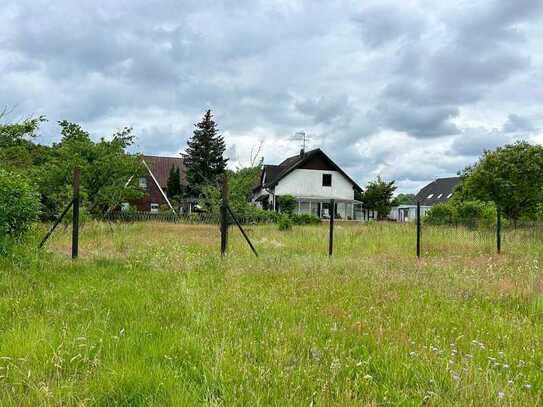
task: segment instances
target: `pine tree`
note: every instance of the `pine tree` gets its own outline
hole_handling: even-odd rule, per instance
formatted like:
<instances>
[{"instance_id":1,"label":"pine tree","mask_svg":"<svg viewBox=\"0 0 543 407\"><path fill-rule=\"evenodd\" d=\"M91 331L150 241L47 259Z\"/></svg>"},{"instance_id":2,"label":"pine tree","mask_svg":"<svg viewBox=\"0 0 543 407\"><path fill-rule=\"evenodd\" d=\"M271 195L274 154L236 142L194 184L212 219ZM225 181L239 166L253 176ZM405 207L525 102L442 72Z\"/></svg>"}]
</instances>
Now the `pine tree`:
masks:
<instances>
[{"instance_id":1,"label":"pine tree","mask_svg":"<svg viewBox=\"0 0 543 407\"><path fill-rule=\"evenodd\" d=\"M226 148L223 137L219 134L211 110L208 110L201 121L195 125L195 129L191 138L187 141L188 147L186 151L185 164L187 168L187 179L191 193L197 195L201 192L203 186L216 183L217 177L225 172L227 161L223 156Z\"/></svg>"},{"instance_id":2,"label":"pine tree","mask_svg":"<svg viewBox=\"0 0 543 407\"><path fill-rule=\"evenodd\" d=\"M181 188L180 171L178 167L171 166L169 175L167 183L167 193L169 198L175 198L180 196L182 192Z\"/></svg>"}]
</instances>

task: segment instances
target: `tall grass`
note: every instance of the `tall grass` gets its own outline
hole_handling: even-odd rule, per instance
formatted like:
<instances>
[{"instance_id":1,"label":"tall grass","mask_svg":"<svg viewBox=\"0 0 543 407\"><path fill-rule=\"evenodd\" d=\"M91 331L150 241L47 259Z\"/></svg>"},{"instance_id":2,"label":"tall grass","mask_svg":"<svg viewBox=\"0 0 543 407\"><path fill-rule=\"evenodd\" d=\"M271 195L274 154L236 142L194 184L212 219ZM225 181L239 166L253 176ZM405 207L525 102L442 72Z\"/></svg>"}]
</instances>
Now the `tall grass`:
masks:
<instances>
[{"instance_id":1,"label":"tall grass","mask_svg":"<svg viewBox=\"0 0 543 407\"><path fill-rule=\"evenodd\" d=\"M98 223L85 225L81 235L80 260L70 261L69 233L57 233L44 252L34 250L35 241L0 261L0 405L325 405L376 404L490 405L494 404L531 405L542 404L543 312L540 271L543 254L543 242L520 233L506 235L503 256L494 255L494 233L452 228L424 228L422 260L414 256L414 226L389 224L336 225L334 257L327 258L327 226L294 227L292 231L280 232L273 226L247 227L261 257L255 258L238 232L231 229L228 255L222 260L219 255L219 234L217 225L132 224L110 226Z\"/></svg>"}]
</instances>

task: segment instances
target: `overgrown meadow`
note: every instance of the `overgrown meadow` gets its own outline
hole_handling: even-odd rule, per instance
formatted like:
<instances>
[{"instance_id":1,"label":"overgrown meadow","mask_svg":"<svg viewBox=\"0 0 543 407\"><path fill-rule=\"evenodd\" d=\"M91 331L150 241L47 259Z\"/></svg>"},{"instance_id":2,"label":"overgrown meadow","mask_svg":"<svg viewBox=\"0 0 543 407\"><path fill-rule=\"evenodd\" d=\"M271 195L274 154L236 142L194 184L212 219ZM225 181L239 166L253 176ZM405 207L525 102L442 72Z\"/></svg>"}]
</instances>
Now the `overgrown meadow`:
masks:
<instances>
[{"instance_id":1,"label":"overgrown meadow","mask_svg":"<svg viewBox=\"0 0 543 407\"><path fill-rule=\"evenodd\" d=\"M495 255L493 231L472 231L462 228L435 227L423 229L423 259L415 258L415 227L385 223L336 225L334 258L327 258L327 225L294 227L292 231L280 232L276 226L252 226L247 228L261 257L255 258L237 230L231 228L228 257L220 258L218 225L182 225L151 223L126 224L86 223L81 232L80 259L70 260L70 230L57 232L41 253L34 248L45 229L36 230L33 238L0 261L0 405L423 405L535 405L543 403L543 282L542 277L543 237L529 231L506 232L501 256Z\"/></svg>"}]
</instances>

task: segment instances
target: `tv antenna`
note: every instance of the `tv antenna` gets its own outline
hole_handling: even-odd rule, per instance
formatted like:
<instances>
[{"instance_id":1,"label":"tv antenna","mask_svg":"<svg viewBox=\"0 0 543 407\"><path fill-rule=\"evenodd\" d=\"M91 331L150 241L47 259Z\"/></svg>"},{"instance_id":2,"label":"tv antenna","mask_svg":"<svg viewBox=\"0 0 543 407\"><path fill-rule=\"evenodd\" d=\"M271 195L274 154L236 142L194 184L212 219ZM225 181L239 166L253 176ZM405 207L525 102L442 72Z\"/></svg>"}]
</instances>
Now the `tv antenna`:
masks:
<instances>
[{"instance_id":1,"label":"tv antenna","mask_svg":"<svg viewBox=\"0 0 543 407\"><path fill-rule=\"evenodd\" d=\"M302 150L305 151L308 143L310 139L310 136L304 131L299 131L295 133L293 139L298 141L299 139Z\"/></svg>"}]
</instances>

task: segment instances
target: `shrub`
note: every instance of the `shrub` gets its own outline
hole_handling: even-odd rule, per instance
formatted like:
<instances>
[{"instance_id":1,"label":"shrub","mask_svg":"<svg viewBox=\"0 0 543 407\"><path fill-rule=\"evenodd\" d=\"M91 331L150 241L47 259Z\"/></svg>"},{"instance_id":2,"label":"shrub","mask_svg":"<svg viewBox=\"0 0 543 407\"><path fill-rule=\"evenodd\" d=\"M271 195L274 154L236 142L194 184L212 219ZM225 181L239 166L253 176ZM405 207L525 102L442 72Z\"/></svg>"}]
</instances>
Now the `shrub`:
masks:
<instances>
[{"instance_id":1,"label":"shrub","mask_svg":"<svg viewBox=\"0 0 543 407\"><path fill-rule=\"evenodd\" d=\"M283 214L279 216L278 223L278 228L280 231L284 231L289 230L292 228L292 221L288 215L284 214Z\"/></svg>"},{"instance_id":2,"label":"shrub","mask_svg":"<svg viewBox=\"0 0 543 407\"><path fill-rule=\"evenodd\" d=\"M277 203L279 207L280 212L283 213L288 214L292 214L297 205L297 202L295 197L291 195L282 195L277 197Z\"/></svg>"},{"instance_id":3,"label":"shrub","mask_svg":"<svg viewBox=\"0 0 543 407\"><path fill-rule=\"evenodd\" d=\"M452 204L448 203L444 203L440 204L435 204L426 214L424 221L429 224L436 225L452 224L456 222L457 217L456 208Z\"/></svg>"},{"instance_id":4,"label":"shrub","mask_svg":"<svg viewBox=\"0 0 543 407\"><path fill-rule=\"evenodd\" d=\"M446 203L434 205L426 214L425 223L436 225L464 225L470 227L484 226L489 227L494 225L496 220L496 210L494 204L478 201L451 201Z\"/></svg>"},{"instance_id":5,"label":"shrub","mask_svg":"<svg viewBox=\"0 0 543 407\"><path fill-rule=\"evenodd\" d=\"M7 238L18 238L28 231L32 225L38 218L40 210L40 202L39 195L25 178L20 175L0 169L0 239L4 240Z\"/></svg>"},{"instance_id":6,"label":"shrub","mask_svg":"<svg viewBox=\"0 0 543 407\"><path fill-rule=\"evenodd\" d=\"M321 220L317 217L313 215L309 214L292 214L291 217L292 223L296 225L311 225L320 224Z\"/></svg>"}]
</instances>

